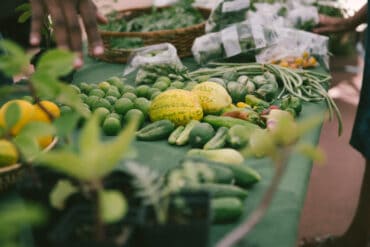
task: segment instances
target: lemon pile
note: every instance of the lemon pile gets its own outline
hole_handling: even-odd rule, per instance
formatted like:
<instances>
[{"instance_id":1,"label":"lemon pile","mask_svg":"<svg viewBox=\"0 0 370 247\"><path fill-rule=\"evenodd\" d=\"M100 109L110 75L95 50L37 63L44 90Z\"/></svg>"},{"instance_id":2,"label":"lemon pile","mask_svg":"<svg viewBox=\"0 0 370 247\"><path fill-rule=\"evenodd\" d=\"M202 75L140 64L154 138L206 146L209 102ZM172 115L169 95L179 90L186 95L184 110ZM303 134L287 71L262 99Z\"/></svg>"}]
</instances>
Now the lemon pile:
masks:
<instances>
[{"instance_id":1,"label":"lemon pile","mask_svg":"<svg viewBox=\"0 0 370 247\"><path fill-rule=\"evenodd\" d=\"M12 136L17 136L20 132L28 123L35 122L43 122L50 123L54 119L60 117L60 110L58 106L54 103L46 100L42 101L38 104L31 104L29 101L18 99L7 101L0 109L0 127L7 129ZM0 167L9 165L14 164L18 161L19 155L16 147L10 140L0 139ZM19 114L20 114L18 121L12 126L7 126L7 121L6 123L5 117L7 110L12 104L17 104L20 110ZM51 144L53 137L48 135L49 136L43 136L38 139L39 147L44 148ZM50 113L50 117L42 108L43 107Z\"/></svg>"}]
</instances>

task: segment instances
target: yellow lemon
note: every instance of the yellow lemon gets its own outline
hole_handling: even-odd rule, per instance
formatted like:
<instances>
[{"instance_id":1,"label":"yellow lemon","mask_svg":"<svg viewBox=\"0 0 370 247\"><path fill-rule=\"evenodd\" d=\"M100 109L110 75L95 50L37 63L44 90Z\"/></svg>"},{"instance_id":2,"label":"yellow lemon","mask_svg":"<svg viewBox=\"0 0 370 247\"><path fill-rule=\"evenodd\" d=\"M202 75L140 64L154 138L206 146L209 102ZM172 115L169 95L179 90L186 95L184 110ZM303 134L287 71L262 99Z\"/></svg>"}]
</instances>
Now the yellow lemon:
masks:
<instances>
[{"instance_id":1,"label":"yellow lemon","mask_svg":"<svg viewBox=\"0 0 370 247\"><path fill-rule=\"evenodd\" d=\"M18 160L19 157L18 154L17 150L13 143L12 143L9 141L4 139L0 139L0 167L8 166L11 165L15 164Z\"/></svg>"},{"instance_id":2,"label":"yellow lemon","mask_svg":"<svg viewBox=\"0 0 370 247\"><path fill-rule=\"evenodd\" d=\"M48 115L38 104L34 104L34 113L32 119L32 121L49 122L51 122L51 120ZM53 102L44 100L39 103L52 115L54 119L59 117L60 115L60 110L58 106L54 103Z\"/></svg>"},{"instance_id":3,"label":"yellow lemon","mask_svg":"<svg viewBox=\"0 0 370 247\"><path fill-rule=\"evenodd\" d=\"M43 149L50 145L52 143L53 139L53 137L49 135L47 136L46 136L38 138L38 143L41 149Z\"/></svg>"},{"instance_id":4,"label":"yellow lemon","mask_svg":"<svg viewBox=\"0 0 370 247\"><path fill-rule=\"evenodd\" d=\"M5 114L9 106L14 103L17 104L20 110L20 116L17 122L10 129L10 133L13 135L17 135L22 128L28 123L31 121L34 113L34 108L32 104L25 100L11 100L4 104L0 109L0 126L4 128L7 128L5 118Z\"/></svg>"}]
</instances>

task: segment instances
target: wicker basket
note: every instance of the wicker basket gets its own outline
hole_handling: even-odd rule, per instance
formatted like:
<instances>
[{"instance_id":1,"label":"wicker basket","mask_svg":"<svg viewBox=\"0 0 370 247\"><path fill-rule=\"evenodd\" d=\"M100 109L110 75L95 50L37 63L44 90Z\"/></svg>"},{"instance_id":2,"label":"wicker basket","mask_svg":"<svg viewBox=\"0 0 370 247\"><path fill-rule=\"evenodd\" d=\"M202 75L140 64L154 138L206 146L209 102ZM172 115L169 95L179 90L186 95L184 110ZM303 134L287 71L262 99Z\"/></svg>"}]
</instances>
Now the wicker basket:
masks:
<instances>
[{"instance_id":1,"label":"wicker basket","mask_svg":"<svg viewBox=\"0 0 370 247\"><path fill-rule=\"evenodd\" d=\"M17 183L17 182L24 174L25 168L23 165L19 164L15 164L9 166L0 168L0 193L4 193L5 192ZM53 140L42 152L46 152L50 150L55 146L58 141L57 137L53 139Z\"/></svg>"},{"instance_id":2,"label":"wicker basket","mask_svg":"<svg viewBox=\"0 0 370 247\"><path fill-rule=\"evenodd\" d=\"M120 32L100 31L101 36L104 44L105 50L105 54L95 57L104 61L118 63L126 63L131 54L136 49L116 49L111 47L110 44L111 38L141 38L143 42L144 46L152 45L167 42L172 44L176 47L179 57L186 57L192 55L191 49L194 41L196 38L204 34L205 22L184 28L172 30L163 30L147 32ZM144 13L150 12L152 8L150 6L145 8L128 9L120 11L117 18L122 18L131 19ZM210 11L209 9L199 8L198 9L205 18L208 18ZM89 50L89 55L93 56L90 49Z\"/></svg>"}]
</instances>

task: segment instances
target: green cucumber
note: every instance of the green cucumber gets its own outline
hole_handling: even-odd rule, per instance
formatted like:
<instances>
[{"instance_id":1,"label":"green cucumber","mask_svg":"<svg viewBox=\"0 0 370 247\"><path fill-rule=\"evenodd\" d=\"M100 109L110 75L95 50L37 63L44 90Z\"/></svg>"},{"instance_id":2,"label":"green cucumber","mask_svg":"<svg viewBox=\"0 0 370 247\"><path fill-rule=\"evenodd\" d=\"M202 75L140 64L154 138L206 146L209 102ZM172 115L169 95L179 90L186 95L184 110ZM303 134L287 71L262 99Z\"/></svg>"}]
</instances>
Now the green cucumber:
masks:
<instances>
[{"instance_id":1,"label":"green cucumber","mask_svg":"<svg viewBox=\"0 0 370 247\"><path fill-rule=\"evenodd\" d=\"M211 212L212 222L215 223L225 223L234 221L238 219L242 215L244 208L244 206L241 200L237 198L233 197L226 197L222 198L218 198L212 199L210 204L211 208Z\"/></svg>"},{"instance_id":2,"label":"green cucumber","mask_svg":"<svg viewBox=\"0 0 370 247\"><path fill-rule=\"evenodd\" d=\"M255 131L256 127L254 126L234 125L236 126L231 127L228 132L228 136L227 141L229 145L233 148L237 149L244 148L249 143L249 139L252 133Z\"/></svg>"},{"instance_id":3,"label":"green cucumber","mask_svg":"<svg viewBox=\"0 0 370 247\"><path fill-rule=\"evenodd\" d=\"M198 149L192 149L187 152L187 156L203 158L212 161L229 164L234 164L238 165L243 163L244 162L244 158L241 154L241 153L234 149L228 148L225 148L221 149L208 150Z\"/></svg>"},{"instance_id":4,"label":"green cucumber","mask_svg":"<svg viewBox=\"0 0 370 247\"><path fill-rule=\"evenodd\" d=\"M230 128L236 125L243 125L243 126L259 128L259 126L247 121L240 119L225 116L221 116L209 115L205 117L204 116L203 121L208 123L212 125L215 128L225 127Z\"/></svg>"},{"instance_id":5,"label":"green cucumber","mask_svg":"<svg viewBox=\"0 0 370 247\"><path fill-rule=\"evenodd\" d=\"M240 186L245 187L250 186L260 181L261 180L261 176L256 170L249 166L243 164L239 165L227 164L226 166L233 171L235 180L235 183Z\"/></svg>"},{"instance_id":6,"label":"green cucumber","mask_svg":"<svg viewBox=\"0 0 370 247\"><path fill-rule=\"evenodd\" d=\"M225 127L220 127L217 131L213 138L212 138L205 144L203 148L207 150L214 149L219 149L224 147L226 143L228 134L228 129Z\"/></svg>"},{"instance_id":7,"label":"green cucumber","mask_svg":"<svg viewBox=\"0 0 370 247\"><path fill-rule=\"evenodd\" d=\"M196 166L205 166L210 169L213 173L214 174L214 178L211 182L225 184L230 184L234 182L234 174L232 170L226 166L214 164L200 158L191 158L185 160L182 165L184 165L188 163L194 164Z\"/></svg>"},{"instance_id":8,"label":"green cucumber","mask_svg":"<svg viewBox=\"0 0 370 247\"><path fill-rule=\"evenodd\" d=\"M185 128L180 135L176 141L176 145L181 146L185 145L187 144L189 140L189 136L191 131L199 122L198 120L191 120L185 127Z\"/></svg>"},{"instance_id":9,"label":"green cucumber","mask_svg":"<svg viewBox=\"0 0 370 247\"><path fill-rule=\"evenodd\" d=\"M170 120L161 120L150 124L146 126L140 130L136 133L136 136L138 140L148 141L152 141L161 140L167 138L173 130L174 130L175 126Z\"/></svg>"},{"instance_id":10,"label":"green cucumber","mask_svg":"<svg viewBox=\"0 0 370 247\"><path fill-rule=\"evenodd\" d=\"M237 186L233 185L224 184L208 183L201 183L203 184L199 184L185 185L182 189L185 191L202 191L210 193L210 194L212 198L229 197L235 197L239 198L243 200L248 196L248 192L245 190Z\"/></svg>"},{"instance_id":11,"label":"green cucumber","mask_svg":"<svg viewBox=\"0 0 370 247\"><path fill-rule=\"evenodd\" d=\"M172 145L175 145L176 143L176 141L185 128L184 126L178 126L170 135L168 139L168 143Z\"/></svg>"}]
</instances>

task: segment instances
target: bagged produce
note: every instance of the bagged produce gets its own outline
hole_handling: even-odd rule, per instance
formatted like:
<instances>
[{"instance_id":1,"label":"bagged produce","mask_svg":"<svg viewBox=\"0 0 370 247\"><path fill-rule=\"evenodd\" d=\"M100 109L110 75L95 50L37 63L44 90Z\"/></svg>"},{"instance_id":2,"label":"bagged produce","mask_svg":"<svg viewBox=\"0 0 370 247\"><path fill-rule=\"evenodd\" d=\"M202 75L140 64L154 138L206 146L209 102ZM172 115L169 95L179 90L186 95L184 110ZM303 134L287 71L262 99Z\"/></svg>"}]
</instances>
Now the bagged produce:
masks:
<instances>
[{"instance_id":1,"label":"bagged produce","mask_svg":"<svg viewBox=\"0 0 370 247\"><path fill-rule=\"evenodd\" d=\"M146 65L153 64L173 64L183 68L180 58L178 57L176 48L172 44L168 43L163 43L161 44L153 45L144 47L136 50L129 59L128 65L124 71L124 75L130 74L132 72Z\"/></svg>"},{"instance_id":2,"label":"bagged produce","mask_svg":"<svg viewBox=\"0 0 370 247\"><path fill-rule=\"evenodd\" d=\"M206 31L207 33L219 31L233 24L244 21L246 18L247 12L250 7L250 0L221 0L217 4L212 11L208 20L206 24Z\"/></svg>"},{"instance_id":3,"label":"bagged produce","mask_svg":"<svg viewBox=\"0 0 370 247\"><path fill-rule=\"evenodd\" d=\"M178 0L153 0L153 6L161 7L171 5L176 3L180 1Z\"/></svg>"},{"instance_id":4,"label":"bagged produce","mask_svg":"<svg viewBox=\"0 0 370 247\"><path fill-rule=\"evenodd\" d=\"M218 0L195 0L193 4L194 7L203 8L211 9L215 8L217 4L220 1Z\"/></svg>"},{"instance_id":5,"label":"bagged produce","mask_svg":"<svg viewBox=\"0 0 370 247\"><path fill-rule=\"evenodd\" d=\"M223 29L219 32L207 34L196 39L193 45L192 50L195 59L198 63L203 64L213 60L232 57L244 53L252 52L264 48L269 44L273 44L276 38L276 34L273 29L260 24L259 19L251 19L251 20L238 23Z\"/></svg>"},{"instance_id":6,"label":"bagged produce","mask_svg":"<svg viewBox=\"0 0 370 247\"><path fill-rule=\"evenodd\" d=\"M279 35L277 39L276 43L260 51L256 56L256 61L260 63L273 63L276 61L284 59L286 60L299 58L306 55L303 54L309 54L317 58L320 58L324 64L326 68L329 68L329 64L328 37L304 31L286 28L280 28L275 30Z\"/></svg>"}]
</instances>

